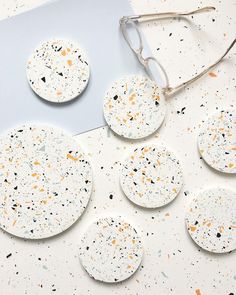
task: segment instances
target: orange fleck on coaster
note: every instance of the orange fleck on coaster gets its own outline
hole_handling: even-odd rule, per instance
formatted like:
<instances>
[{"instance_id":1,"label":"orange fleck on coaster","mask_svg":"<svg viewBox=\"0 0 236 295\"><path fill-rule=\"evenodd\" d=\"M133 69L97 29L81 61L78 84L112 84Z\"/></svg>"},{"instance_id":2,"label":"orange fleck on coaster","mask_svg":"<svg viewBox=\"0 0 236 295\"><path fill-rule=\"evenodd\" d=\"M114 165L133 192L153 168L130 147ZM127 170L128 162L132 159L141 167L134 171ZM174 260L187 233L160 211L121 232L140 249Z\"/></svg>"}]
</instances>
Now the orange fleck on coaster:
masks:
<instances>
[{"instance_id":1,"label":"orange fleck on coaster","mask_svg":"<svg viewBox=\"0 0 236 295\"><path fill-rule=\"evenodd\" d=\"M209 72L208 76L209 75L211 77L217 77L217 75L213 72Z\"/></svg>"}]
</instances>

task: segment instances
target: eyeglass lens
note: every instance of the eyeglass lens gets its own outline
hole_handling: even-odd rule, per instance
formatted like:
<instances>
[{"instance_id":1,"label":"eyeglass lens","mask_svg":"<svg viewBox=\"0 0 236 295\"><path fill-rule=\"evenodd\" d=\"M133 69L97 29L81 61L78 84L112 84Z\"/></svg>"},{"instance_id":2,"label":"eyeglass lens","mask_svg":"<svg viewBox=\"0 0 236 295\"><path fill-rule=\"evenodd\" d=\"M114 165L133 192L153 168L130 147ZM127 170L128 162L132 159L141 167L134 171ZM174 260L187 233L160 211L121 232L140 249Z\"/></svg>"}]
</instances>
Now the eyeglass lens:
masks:
<instances>
[{"instance_id":1,"label":"eyeglass lens","mask_svg":"<svg viewBox=\"0 0 236 295\"><path fill-rule=\"evenodd\" d=\"M142 43L141 36L139 30L137 26L134 21L130 21L126 23L127 24L123 26L123 32L126 39L126 40L131 48L133 50L137 52L142 50Z\"/></svg>"}]
</instances>

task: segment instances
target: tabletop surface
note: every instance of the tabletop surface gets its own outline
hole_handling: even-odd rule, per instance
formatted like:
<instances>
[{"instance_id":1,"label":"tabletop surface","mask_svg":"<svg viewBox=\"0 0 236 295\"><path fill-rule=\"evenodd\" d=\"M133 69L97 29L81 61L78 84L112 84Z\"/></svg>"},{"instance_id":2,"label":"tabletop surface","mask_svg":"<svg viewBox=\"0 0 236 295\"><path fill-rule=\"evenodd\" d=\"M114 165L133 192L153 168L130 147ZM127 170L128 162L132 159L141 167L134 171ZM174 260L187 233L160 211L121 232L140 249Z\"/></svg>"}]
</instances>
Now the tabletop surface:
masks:
<instances>
[{"instance_id":1,"label":"tabletop surface","mask_svg":"<svg viewBox=\"0 0 236 295\"><path fill-rule=\"evenodd\" d=\"M236 63L234 48L225 60L213 70L214 75L207 75L171 98L167 102L168 113L160 130L149 139L136 142L125 141L116 136L106 127L98 128L92 131L78 135L77 139L87 152L91 160L94 173L94 191L86 212L74 226L63 234L51 239L37 242L20 240L1 231L1 249L0 286L4 295L27 294L73 294L77 295L94 294L117 295L150 294L223 295L236 294L236 251L221 255L212 254L200 249L189 237L184 222L185 211L192 197L194 191L211 186L219 185L236 190L236 177L213 171L200 157L197 148L197 136L202 124L210 114L219 109L236 107L235 75ZM217 0L213 2L217 9L212 13L194 16L190 21L166 20L146 24L141 27L154 56L164 65L169 75L171 84L175 85L191 77L205 66L215 61L223 52L235 36L236 26L235 8L236 2L231 0L227 3ZM79 263L78 250L82 234L89 224L97 217L112 212L124 215L135 224L142 237L145 249L143 262L137 273L129 280L115 285L99 283L89 278ZM133 147L141 145L145 142L157 143L161 141L176 152L182 164L184 172L184 185L178 197L168 206L155 210L141 209L133 204L124 196L119 185L120 164ZM208 5L207 1L196 1L132 0L132 7L136 13L143 13L161 11L185 11ZM42 1L25 1L26 7L23 1L11 1L12 6L7 10L5 5L5 17L14 14ZM4 14L1 9L1 19ZM16 10L16 2L19 6Z\"/></svg>"}]
</instances>

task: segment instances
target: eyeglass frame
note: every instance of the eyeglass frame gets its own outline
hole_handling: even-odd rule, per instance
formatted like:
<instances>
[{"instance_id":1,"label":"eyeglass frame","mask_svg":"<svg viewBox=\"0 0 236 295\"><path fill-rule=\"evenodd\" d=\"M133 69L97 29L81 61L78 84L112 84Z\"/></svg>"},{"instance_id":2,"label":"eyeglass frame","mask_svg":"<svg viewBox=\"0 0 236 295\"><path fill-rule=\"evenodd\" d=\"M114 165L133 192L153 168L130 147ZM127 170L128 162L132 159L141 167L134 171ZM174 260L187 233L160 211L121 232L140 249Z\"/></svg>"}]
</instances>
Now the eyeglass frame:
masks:
<instances>
[{"instance_id":1,"label":"eyeglass frame","mask_svg":"<svg viewBox=\"0 0 236 295\"><path fill-rule=\"evenodd\" d=\"M215 10L215 7L211 6L207 6L199 9L188 12L171 12L155 13L136 15L124 16L119 20L121 31L125 40L130 48L136 56L139 62L143 67L149 78L153 80L149 66L149 61L154 61L158 67L161 71L165 79L165 85L163 89L164 94L168 95L172 95L173 93L178 91L188 85L192 83L200 78L220 63L236 43L236 37L233 41L222 56L214 63L198 74L192 78L172 88L169 84L169 79L167 74L164 68L160 62L153 56L143 57L143 50L144 48L142 35L137 24L138 23L144 21L148 21L161 19L172 18L179 18L204 12L209 12ZM131 24L136 30L139 41L139 48L135 48L132 43L128 35L127 28L127 24Z\"/></svg>"}]
</instances>

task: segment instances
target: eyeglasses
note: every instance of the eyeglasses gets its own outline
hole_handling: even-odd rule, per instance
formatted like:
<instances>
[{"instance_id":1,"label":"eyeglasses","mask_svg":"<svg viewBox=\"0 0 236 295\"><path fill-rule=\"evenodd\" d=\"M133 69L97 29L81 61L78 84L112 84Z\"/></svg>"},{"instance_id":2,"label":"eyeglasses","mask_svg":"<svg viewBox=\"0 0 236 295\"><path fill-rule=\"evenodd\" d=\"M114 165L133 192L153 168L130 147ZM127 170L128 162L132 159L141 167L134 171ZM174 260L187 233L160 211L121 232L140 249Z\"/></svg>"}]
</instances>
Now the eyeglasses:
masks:
<instances>
[{"instance_id":1,"label":"eyeglasses","mask_svg":"<svg viewBox=\"0 0 236 295\"><path fill-rule=\"evenodd\" d=\"M170 95L188 85L195 81L204 75L209 71L219 64L232 48L236 42L236 37L230 45L225 52L215 63L211 65L201 72L192 78L174 87L170 87L168 76L164 68L158 61L154 56L144 57L143 54L143 39L140 31L138 25L139 22L149 21L161 19L172 18L180 18L200 13L213 11L216 7L204 7L193 11L181 13L173 12L159 13L138 15L128 16L123 16L120 20L120 25L123 36L130 48L136 56L139 62L144 68L149 77L153 80L155 80L155 78L152 70L151 63L155 64L162 75L165 81L165 85L163 89L164 94ZM131 36L131 32L128 28L129 24L134 30L136 35L137 36ZM136 41L134 43L134 37L135 37Z\"/></svg>"}]
</instances>

